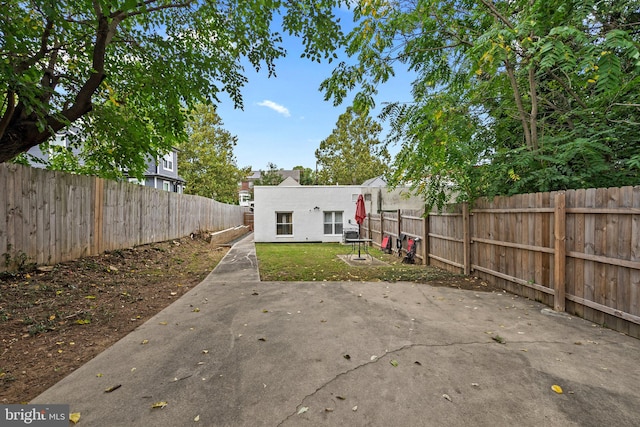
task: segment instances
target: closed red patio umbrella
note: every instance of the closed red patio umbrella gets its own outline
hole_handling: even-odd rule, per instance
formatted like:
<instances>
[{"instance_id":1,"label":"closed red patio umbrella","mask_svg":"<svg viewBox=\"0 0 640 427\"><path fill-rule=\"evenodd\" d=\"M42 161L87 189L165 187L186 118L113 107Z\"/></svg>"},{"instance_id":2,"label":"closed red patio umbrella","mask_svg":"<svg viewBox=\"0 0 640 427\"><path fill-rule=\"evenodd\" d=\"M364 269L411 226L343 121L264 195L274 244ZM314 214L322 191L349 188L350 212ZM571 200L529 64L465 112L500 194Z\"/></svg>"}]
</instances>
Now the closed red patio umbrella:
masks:
<instances>
[{"instance_id":1,"label":"closed red patio umbrella","mask_svg":"<svg viewBox=\"0 0 640 427\"><path fill-rule=\"evenodd\" d=\"M360 235L360 227L366 217L366 212L363 195L359 195L356 204L355 220L359 226L359 237Z\"/></svg>"},{"instance_id":2,"label":"closed red patio umbrella","mask_svg":"<svg viewBox=\"0 0 640 427\"><path fill-rule=\"evenodd\" d=\"M366 217L366 212L363 195L359 195L357 200L356 205L355 219L358 224L358 256L357 260L365 260L361 256L360 248L362 243L363 243L361 233L361 225Z\"/></svg>"}]
</instances>

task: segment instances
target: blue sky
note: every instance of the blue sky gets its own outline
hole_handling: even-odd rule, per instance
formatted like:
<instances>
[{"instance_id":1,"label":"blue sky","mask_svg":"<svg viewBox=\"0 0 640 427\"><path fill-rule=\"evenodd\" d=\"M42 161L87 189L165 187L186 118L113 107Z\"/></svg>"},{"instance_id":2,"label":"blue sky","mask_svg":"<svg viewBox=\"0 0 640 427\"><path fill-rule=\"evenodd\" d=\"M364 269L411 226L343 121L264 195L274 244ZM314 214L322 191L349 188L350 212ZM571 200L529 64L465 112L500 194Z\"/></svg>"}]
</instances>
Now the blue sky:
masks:
<instances>
[{"instance_id":1,"label":"blue sky","mask_svg":"<svg viewBox=\"0 0 640 427\"><path fill-rule=\"evenodd\" d=\"M279 168L290 169L299 165L315 169L315 152L321 141L330 135L339 117L350 104L349 100L337 107L326 101L319 89L321 82L330 75L336 64L348 58L337 51L339 58L330 64L325 62L319 64L300 57L302 46L298 39L285 38L286 57L276 61L276 77L267 78L266 69L257 74L252 68L245 69L249 81L243 90L244 110L234 109L232 101L223 97L217 111L223 121L223 127L239 139L234 152L239 167L251 166L253 170L266 170L268 162L275 163ZM377 108L373 115L377 115L382 102L410 100L410 79L405 75L398 75L382 87L376 100ZM351 12L339 11L342 23L347 26L351 21Z\"/></svg>"}]
</instances>

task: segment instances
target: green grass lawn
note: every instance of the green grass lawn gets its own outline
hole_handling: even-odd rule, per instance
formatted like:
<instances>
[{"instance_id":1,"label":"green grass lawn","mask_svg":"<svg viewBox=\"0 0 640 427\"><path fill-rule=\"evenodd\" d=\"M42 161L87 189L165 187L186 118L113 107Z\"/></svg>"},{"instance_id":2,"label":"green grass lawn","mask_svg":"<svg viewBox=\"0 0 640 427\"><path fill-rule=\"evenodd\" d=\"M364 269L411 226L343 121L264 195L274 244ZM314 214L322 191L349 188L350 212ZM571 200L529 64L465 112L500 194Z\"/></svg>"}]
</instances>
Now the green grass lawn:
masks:
<instances>
[{"instance_id":1,"label":"green grass lawn","mask_svg":"<svg viewBox=\"0 0 640 427\"><path fill-rule=\"evenodd\" d=\"M334 243L297 243L293 244L279 243L256 243L256 248L261 280L266 281L408 281L424 283L440 278L452 276L441 270L426 266L402 264L399 257L386 254L375 248L370 248L371 255L387 263L387 266L351 266L337 257L350 253L350 246Z\"/></svg>"}]
</instances>

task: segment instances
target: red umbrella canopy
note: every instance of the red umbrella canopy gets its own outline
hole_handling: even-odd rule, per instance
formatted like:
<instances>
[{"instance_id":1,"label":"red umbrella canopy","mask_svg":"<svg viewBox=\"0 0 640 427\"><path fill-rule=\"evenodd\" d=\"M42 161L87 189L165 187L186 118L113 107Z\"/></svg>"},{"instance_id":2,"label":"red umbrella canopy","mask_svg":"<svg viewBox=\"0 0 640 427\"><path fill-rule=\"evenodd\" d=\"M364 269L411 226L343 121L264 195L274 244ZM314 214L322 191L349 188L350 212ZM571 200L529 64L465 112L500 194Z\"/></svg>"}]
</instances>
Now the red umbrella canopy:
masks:
<instances>
[{"instance_id":1,"label":"red umbrella canopy","mask_svg":"<svg viewBox=\"0 0 640 427\"><path fill-rule=\"evenodd\" d=\"M363 195L359 195L356 204L355 221L360 225L362 224L366 216L366 212Z\"/></svg>"}]
</instances>

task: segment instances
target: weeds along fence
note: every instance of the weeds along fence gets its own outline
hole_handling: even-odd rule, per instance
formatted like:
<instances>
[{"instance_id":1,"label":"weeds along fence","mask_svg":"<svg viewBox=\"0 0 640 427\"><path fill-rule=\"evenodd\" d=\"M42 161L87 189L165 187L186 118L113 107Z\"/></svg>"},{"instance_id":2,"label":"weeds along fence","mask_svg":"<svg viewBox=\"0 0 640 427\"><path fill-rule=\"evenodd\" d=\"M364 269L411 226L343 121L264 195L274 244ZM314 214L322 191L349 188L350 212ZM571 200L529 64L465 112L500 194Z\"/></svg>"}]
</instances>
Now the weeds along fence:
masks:
<instances>
[{"instance_id":1,"label":"weeds along fence","mask_svg":"<svg viewBox=\"0 0 640 427\"><path fill-rule=\"evenodd\" d=\"M564 192L539 193L477 200L471 208L465 204L451 205L442 212L431 212L425 217L422 211L399 211L370 214L364 225L365 231L379 245L382 235L397 236L420 237L416 258L427 264L443 268L456 273L471 274L496 284L511 292L545 303L558 311L565 311L640 339L640 186L618 188L573 190Z\"/></svg>"},{"instance_id":2,"label":"weeds along fence","mask_svg":"<svg viewBox=\"0 0 640 427\"><path fill-rule=\"evenodd\" d=\"M9 164L0 164L0 181L5 189L0 194L0 271L5 271L24 263L51 264L122 248L179 238L201 231L218 231L243 224L245 207L220 203L203 197L173 193L127 183Z\"/></svg>"}]
</instances>

